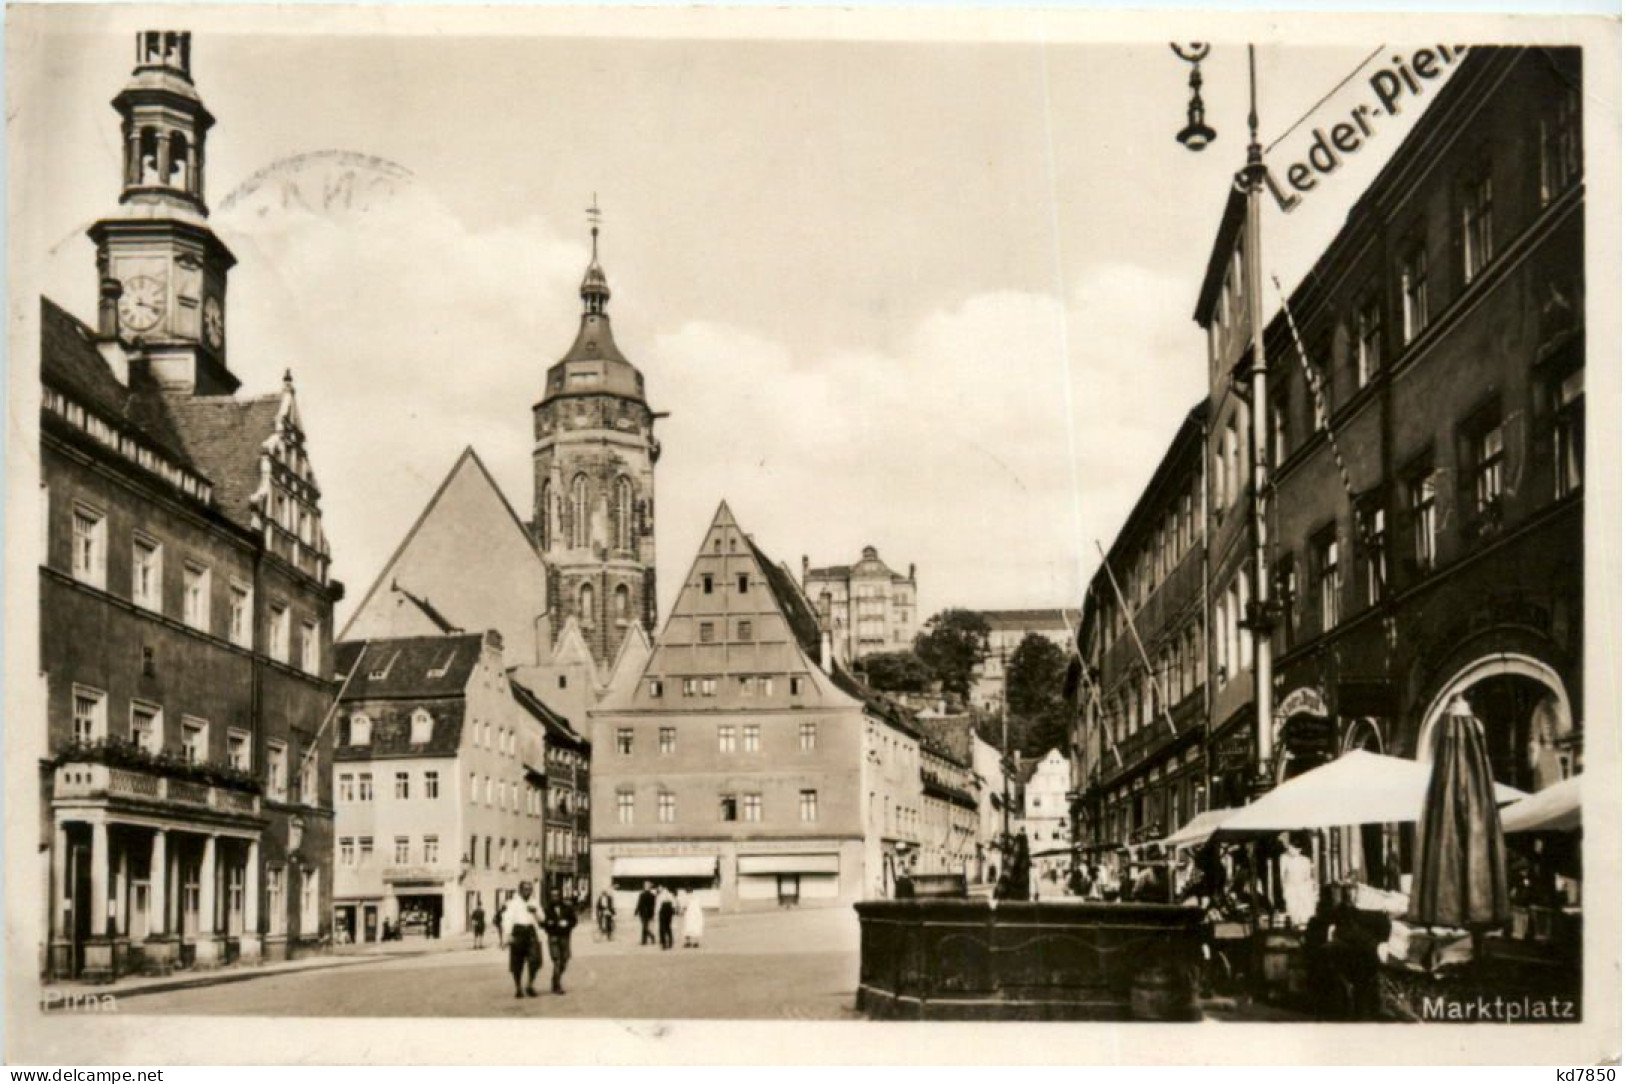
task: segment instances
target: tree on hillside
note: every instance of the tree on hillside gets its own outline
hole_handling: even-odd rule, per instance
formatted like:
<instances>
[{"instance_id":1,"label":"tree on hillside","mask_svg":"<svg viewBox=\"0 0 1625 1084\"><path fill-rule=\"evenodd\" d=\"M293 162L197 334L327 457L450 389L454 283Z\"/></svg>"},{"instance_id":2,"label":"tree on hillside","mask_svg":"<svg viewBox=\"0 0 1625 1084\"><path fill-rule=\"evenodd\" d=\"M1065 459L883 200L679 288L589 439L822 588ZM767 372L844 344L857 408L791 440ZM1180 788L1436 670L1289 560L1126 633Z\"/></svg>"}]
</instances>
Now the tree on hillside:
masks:
<instances>
[{"instance_id":1,"label":"tree on hillside","mask_svg":"<svg viewBox=\"0 0 1625 1084\"><path fill-rule=\"evenodd\" d=\"M858 661L867 685L878 691L897 693L928 693L933 680L933 671L912 650L872 654Z\"/></svg>"},{"instance_id":2,"label":"tree on hillside","mask_svg":"<svg viewBox=\"0 0 1625 1084\"><path fill-rule=\"evenodd\" d=\"M1063 691L1068 661L1067 653L1052 641L1036 634L1030 633L1023 638L1010 658L1006 672L1008 709L1012 717L1012 734L1021 733L1020 746L1026 753L1041 754L1051 748L1066 750L1069 738L1068 729L1071 713Z\"/></svg>"},{"instance_id":3,"label":"tree on hillside","mask_svg":"<svg viewBox=\"0 0 1625 1084\"><path fill-rule=\"evenodd\" d=\"M915 639L915 653L931 671L945 691L968 697L974 672L989 654L989 625L980 614L965 609L948 609L933 616Z\"/></svg>"}]
</instances>

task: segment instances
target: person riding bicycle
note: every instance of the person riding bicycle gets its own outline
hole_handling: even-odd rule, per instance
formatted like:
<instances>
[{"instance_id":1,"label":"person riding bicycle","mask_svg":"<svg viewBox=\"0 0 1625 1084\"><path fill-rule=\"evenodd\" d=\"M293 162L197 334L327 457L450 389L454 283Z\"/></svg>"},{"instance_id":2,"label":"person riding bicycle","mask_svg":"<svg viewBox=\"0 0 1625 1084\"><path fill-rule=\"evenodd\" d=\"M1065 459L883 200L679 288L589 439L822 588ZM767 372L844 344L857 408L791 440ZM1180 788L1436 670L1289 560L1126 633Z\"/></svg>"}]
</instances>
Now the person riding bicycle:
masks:
<instances>
[{"instance_id":1,"label":"person riding bicycle","mask_svg":"<svg viewBox=\"0 0 1625 1084\"><path fill-rule=\"evenodd\" d=\"M612 893L607 888L601 892L596 902L595 911L599 930L607 937L611 937L613 933L615 914L615 905Z\"/></svg>"}]
</instances>

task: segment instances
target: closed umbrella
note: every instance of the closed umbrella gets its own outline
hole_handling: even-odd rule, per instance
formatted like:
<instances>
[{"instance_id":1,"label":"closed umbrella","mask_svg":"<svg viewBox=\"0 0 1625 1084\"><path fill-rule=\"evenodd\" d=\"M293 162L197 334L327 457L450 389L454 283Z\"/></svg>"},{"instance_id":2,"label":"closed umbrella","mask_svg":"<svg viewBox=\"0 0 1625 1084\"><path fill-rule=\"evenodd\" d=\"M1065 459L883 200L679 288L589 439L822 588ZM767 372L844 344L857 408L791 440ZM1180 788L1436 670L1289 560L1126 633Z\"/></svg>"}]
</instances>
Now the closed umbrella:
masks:
<instances>
[{"instance_id":1,"label":"closed umbrella","mask_svg":"<svg viewBox=\"0 0 1625 1084\"><path fill-rule=\"evenodd\" d=\"M1418 850L1408 920L1418 925L1478 929L1499 926L1510 918L1505 845L1482 725L1459 695L1452 700L1435 732L1432 754L1432 772L1418 828Z\"/></svg>"}]
</instances>

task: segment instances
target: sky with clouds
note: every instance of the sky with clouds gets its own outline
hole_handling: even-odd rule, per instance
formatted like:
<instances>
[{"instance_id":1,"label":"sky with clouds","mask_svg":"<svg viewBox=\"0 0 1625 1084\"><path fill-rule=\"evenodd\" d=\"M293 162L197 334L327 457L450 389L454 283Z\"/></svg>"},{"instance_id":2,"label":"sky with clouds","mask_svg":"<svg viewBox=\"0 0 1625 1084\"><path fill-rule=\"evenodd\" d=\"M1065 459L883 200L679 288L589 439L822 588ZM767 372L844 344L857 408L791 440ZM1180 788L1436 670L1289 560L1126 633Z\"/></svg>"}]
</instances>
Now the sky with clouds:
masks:
<instances>
[{"instance_id":1,"label":"sky with clouds","mask_svg":"<svg viewBox=\"0 0 1625 1084\"><path fill-rule=\"evenodd\" d=\"M1075 606L1097 559L1093 541L1109 542L1204 381L1203 340L1190 315L1226 190L1244 147L1245 47L1221 43L1204 69L1208 116L1221 138L1200 156L1178 147L1189 73L1160 40L1075 41L1031 26L974 40L846 40L826 29L813 39L596 33L577 18L566 36L532 20L513 35L420 23L322 24L330 15L308 8L227 21L205 13L167 19L193 32L194 77L218 124L210 136L207 181L214 226L238 257L227 304L231 364L249 393L272 390L285 367L294 370L339 576L351 586L342 621L464 446L473 445L524 517L529 517L531 406L575 331L587 241L583 210L598 196L617 341L644 372L664 451L657 473L659 573L664 614L717 502L725 499L767 552L790 564L848 562L870 543L896 568L918 565L922 608ZM38 289L93 322L96 268L84 227L116 206L119 133L111 101L130 71L136 15L62 12L11 45L24 91L13 137L31 153L11 166L28 208L12 243L41 268ZM1266 216L1266 262L1290 287L1305 271L1418 111L1412 107L1291 214ZM1377 47L1304 32L1297 44L1260 50L1261 116L1271 141ZM1307 149L1313 128L1371 96L1359 76L1281 145L1278 169Z\"/></svg>"}]
</instances>

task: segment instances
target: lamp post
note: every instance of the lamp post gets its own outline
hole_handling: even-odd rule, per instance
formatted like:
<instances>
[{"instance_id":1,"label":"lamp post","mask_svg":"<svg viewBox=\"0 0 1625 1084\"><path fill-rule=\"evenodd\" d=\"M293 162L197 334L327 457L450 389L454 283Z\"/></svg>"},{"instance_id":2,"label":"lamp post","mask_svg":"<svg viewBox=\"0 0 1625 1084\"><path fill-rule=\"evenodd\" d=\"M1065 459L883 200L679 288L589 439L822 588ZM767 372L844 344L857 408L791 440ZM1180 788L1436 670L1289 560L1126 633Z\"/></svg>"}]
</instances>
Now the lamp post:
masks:
<instances>
[{"instance_id":1,"label":"lamp post","mask_svg":"<svg viewBox=\"0 0 1625 1084\"><path fill-rule=\"evenodd\" d=\"M1244 167L1236 174L1235 184L1246 196L1246 214L1243 235L1243 283L1251 340L1250 361L1245 374L1245 392L1239 386L1236 393L1248 403L1250 416L1249 452L1251 481L1250 518L1253 559L1253 592L1242 626L1253 636L1253 686L1255 713L1255 794L1271 788L1274 734L1272 637L1276 609L1270 594L1266 508L1267 462L1267 366L1262 291L1261 212L1266 173L1258 132L1256 60L1255 47L1248 44L1249 103L1249 140ZM1192 97L1187 110L1187 125L1175 138L1188 149L1199 152L1218 136L1205 122L1199 66L1211 50L1207 44L1171 45L1175 54L1193 67L1190 82Z\"/></svg>"}]
</instances>

